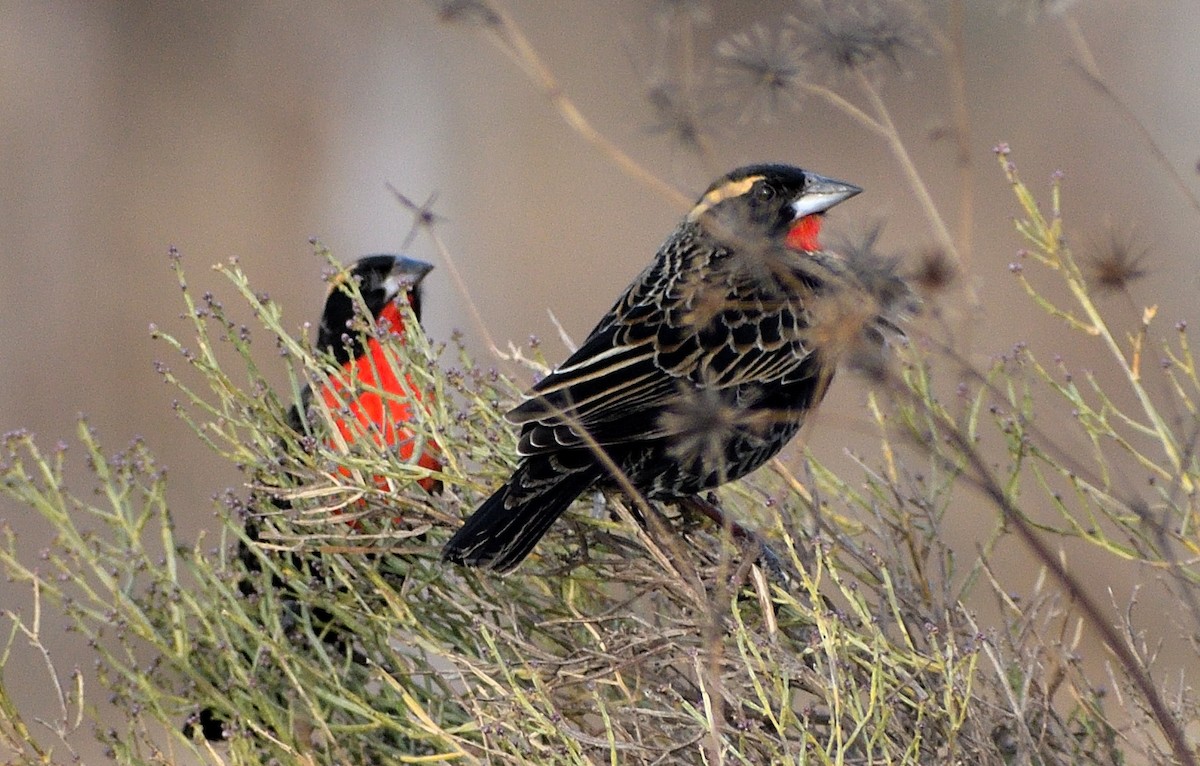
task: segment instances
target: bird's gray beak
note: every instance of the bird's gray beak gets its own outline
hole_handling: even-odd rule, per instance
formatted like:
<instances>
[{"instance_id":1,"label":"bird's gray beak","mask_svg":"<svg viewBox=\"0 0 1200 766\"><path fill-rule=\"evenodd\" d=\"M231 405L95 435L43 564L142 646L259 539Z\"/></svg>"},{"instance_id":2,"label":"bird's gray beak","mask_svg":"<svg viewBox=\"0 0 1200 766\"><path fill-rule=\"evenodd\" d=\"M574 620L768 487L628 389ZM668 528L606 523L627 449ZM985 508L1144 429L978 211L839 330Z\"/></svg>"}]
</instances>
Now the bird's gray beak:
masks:
<instances>
[{"instance_id":1,"label":"bird's gray beak","mask_svg":"<svg viewBox=\"0 0 1200 766\"><path fill-rule=\"evenodd\" d=\"M434 267L429 263L404 256L395 256L393 267L389 274L389 279L394 279L403 285L413 286L418 285Z\"/></svg>"},{"instance_id":2,"label":"bird's gray beak","mask_svg":"<svg viewBox=\"0 0 1200 766\"><path fill-rule=\"evenodd\" d=\"M796 220L808 215L825 212L835 205L861 192L861 188L848 183L824 177L807 172L805 182L800 194L790 204Z\"/></svg>"},{"instance_id":3,"label":"bird's gray beak","mask_svg":"<svg viewBox=\"0 0 1200 766\"><path fill-rule=\"evenodd\" d=\"M428 273L434 268L432 264L404 256L396 255L394 259L394 264L385 281L385 290L389 299L405 291L415 290Z\"/></svg>"}]
</instances>

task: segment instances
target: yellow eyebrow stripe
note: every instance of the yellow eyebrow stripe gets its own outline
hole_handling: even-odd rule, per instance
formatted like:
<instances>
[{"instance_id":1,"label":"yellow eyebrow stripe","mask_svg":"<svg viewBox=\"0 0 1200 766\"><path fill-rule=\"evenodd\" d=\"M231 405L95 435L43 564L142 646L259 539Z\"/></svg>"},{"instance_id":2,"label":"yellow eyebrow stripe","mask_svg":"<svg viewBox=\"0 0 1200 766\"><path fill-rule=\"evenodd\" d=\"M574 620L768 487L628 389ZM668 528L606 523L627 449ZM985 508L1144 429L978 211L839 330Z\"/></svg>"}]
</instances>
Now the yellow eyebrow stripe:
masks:
<instances>
[{"instance_id":1,"label":"yellow eyebrow stripe","mask_svg":"<svg viewBox=\"0 0 1200 766\"><path fill-rule=\"evenodd\" d=\"M731 180L707 192L692 209L687 216L687 220L694 222L710 209L725 200L745 194L752 187L754 183L764 178L764 175L755 175L736 180Z\"/></svg>"}]
</instances>

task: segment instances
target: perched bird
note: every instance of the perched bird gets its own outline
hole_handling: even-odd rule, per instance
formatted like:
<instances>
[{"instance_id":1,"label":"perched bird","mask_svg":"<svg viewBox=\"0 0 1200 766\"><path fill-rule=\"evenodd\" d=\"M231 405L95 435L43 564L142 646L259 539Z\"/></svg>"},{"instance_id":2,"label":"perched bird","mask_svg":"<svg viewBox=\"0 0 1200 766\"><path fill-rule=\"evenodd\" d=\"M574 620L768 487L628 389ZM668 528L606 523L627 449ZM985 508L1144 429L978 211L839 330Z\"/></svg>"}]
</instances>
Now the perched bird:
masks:
<instances>
[{"instance_id":1,"label":"perched bird","mask_svg":"<svg viewBox=\"0 0 1200 766\"><path fill-rule=\"evenodd\" d=\"M317 350L331 355L340 367L317 392L334 416L334 424L347 445L368 437L396 452L401 460L411 461L418 448L416 437L408 425L423 395L410 374L398 378L381 338L403 341L406 326L400 302L407 301L415 318L420 322L422 302L422 281L433 267L427 263L400 255L366 255L332 280L317 331ZM184 728L187 734L198 730L210 742L224 738L225 720L211 708L202 708ZM350 640L325 609L312 608L312 622L321 628L325 643L350 652ZM299 435L308 431L314 392L306 386L287 414L287 422ZM272 586L283 593L281 600L290 618L301 610L301 603L283 578L272 576ZM360 312L347 285L355 281L364 305L379 333L362 332L359 325ZM417 463L433 472L441 469L436 446L431 442L421 445ZM263 564L251 545L240 544L237 555L248 572L262 572ZM291 565L298 570L320 571L319 558L290 554ZM258 594L258 583L247 577L237 583L242 596L250 597ZM257 519L246 520L246 536L254 542L260 539L261 531ZM425 490L434 493L441 489L441 482L430 475L418 481ZM290 507L289 500L273 496L268 501L280 509ZM387 481L380 476L376 480L381 486ZM367 659L355 657L363 665Z\"/></svg>"},{"instance_id":2,"label":"perched bird","mask_svg":"<svg viewBox=\"0 0 1200 766\"><path fill-rule=\"evenodd\" d=\"M649 501L679 501L743 476L769 460L794 436L826 392L838 362L863 339L891 326L883 300L844 256L822 248L818 238L824 212L861 191L858 187L786 165L766 164L739 168L716 180L659 249L655 257L566 361L537 384L506 418L520 428L518 464L511 478L474 512L442 550L445 561L506 571L517 566L574 499L590 488L615 489L621 486L596 453L602 449L631 486Z\"/></svg>"},{"instance_id":3,"label":"perched bird","mask_svg":"<svg viewBox=\"0 0 1200 766\"><path fill-rule=\"evenodd\" d=\"M346 443L351 444L369 435L381 446L394 449L401 460L409 461L420 446L417 464L432 471L441 470L436 447L431 441L419 446L410 426L414 405L420 402L422 393L409 374L399 379L378 334L363 334L354 329L357 311L351 295L344 287L346 279L355 280L364 303L381 333L403 341L404 320L399 301L408 301L414 317L421 320L422 281L433 267L422 261L397 255L371 255L360 259L331 286L318 329L317 349L332 354L342 370L333 374L319 392L324 403L335 416L335 424ZM304 433L304 415L312 400L312 389L306 387L288 415L289 424L299 433ZM429 492L438 492L442 483L433 477L425 477L418 482Z\"/></svg>"}]
</instances>

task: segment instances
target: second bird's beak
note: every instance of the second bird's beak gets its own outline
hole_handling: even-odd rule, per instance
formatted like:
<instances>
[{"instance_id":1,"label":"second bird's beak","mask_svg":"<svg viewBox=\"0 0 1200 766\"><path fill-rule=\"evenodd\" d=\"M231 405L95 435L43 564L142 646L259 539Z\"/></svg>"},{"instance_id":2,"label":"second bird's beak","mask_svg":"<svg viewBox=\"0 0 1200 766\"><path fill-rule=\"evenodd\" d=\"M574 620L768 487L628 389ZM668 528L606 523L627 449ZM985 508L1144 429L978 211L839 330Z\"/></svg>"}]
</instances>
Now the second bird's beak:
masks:
<instances>
[{"instance_id":1,"label":"second bird's beak","mask_svg":"<svg viewBox=\"0 0 1200 766\"><path fill-rule=\"evenodd\" d=\"M794 214L794 221L805 216L824 212L839 203L861 192L861 188L851 184L814 174L808 173L800 194L789 205Z\"/></svg>"}]
</instances>

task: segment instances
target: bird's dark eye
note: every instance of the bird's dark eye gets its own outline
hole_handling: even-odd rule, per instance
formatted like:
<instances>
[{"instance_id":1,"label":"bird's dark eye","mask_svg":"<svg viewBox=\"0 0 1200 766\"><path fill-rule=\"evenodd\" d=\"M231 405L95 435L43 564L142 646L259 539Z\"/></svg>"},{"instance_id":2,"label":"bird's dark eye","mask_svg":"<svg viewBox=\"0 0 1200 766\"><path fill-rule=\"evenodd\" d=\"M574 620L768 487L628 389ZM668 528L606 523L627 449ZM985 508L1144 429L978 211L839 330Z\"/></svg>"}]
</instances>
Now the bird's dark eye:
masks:
<instances>
[{"instance_id":1,"label":"bird's dark eye","mask_svg":"<svg viewBox=\"0 0 1200 766\"><path fill-rule=\"evenodd\" d=\"M753 194L755 201L760 202L767 202L773 199L776 193L774 188L767 184L760 184L754 189Z\"/></svg>"}]
</instances>

